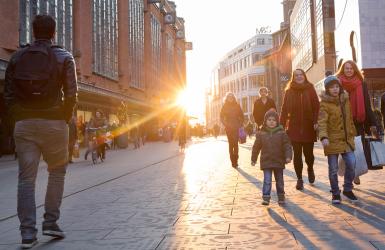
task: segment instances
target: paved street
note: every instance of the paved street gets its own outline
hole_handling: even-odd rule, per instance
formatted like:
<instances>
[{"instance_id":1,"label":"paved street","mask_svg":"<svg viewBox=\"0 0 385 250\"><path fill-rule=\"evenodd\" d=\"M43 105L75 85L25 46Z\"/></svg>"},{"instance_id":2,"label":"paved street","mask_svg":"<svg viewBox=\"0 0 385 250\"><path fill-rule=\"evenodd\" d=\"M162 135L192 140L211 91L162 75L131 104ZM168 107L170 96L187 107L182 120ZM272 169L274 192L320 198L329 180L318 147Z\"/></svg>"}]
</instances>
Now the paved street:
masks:
<instances>
[{"instance_id":1,"label":"paved street","mask_svg":"<svg viewBox=\"0 0 385 250\"><path fill-rule=\"evenodd\" d=\"M341 205L331 205L326 160L318 144L316 148L316 184L310 187L305 177L305 188L303 192L295 190L296 179L293 166L289 165L285 172L285 188L288 202L282 206L278 205L274 186L271 205L267 207L261 205L262 172L256 167L250 166L251 142L241 146L240 153L240 167L233 170L227 155L227 144L223 136L217 140L210 138L195 141L189 145L184 155L177 152L177 143L152 142L139 150L126 150L108 151L107 162L94 166L82 159L70 166L67 177L60 224L67 234L67 238L63 240L52 240L48 237L42 236L40 231L43 209L39 206L38 213L39 245L33 249L202 249L385 249L385 171L371 171L360 179L362 184L354 189L360 201L353 205L345 199ZM16 194L17 172L15 162L1 159L0 166L0 249L18 249L20 241L16 213ZM47 174L42 165L36 189L37 205L43 204Z\"/></svg>"}]
</instances>

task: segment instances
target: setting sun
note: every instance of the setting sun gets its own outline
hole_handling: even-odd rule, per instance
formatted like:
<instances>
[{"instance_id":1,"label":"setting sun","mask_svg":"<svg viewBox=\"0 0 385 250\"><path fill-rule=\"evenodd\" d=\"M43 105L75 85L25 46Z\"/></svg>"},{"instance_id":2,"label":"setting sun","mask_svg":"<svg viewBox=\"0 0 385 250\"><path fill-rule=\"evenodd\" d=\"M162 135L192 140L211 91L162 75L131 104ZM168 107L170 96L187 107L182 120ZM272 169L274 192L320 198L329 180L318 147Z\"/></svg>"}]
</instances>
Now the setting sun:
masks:
<instances>
[{"instance_id":1,"label":"setting sun","mask_svg":"<svg viewBox=\"0 0 385 250\"><path fill-rule=\"evenodd\" d=\"M188 86L187 88L181 91L178 95L176 102L177 105L183 107L186 111L188 115L196 116L201 114L204 103L204 95L203 95L201 90L199 89Z\"/></svg>"}]
</instances>

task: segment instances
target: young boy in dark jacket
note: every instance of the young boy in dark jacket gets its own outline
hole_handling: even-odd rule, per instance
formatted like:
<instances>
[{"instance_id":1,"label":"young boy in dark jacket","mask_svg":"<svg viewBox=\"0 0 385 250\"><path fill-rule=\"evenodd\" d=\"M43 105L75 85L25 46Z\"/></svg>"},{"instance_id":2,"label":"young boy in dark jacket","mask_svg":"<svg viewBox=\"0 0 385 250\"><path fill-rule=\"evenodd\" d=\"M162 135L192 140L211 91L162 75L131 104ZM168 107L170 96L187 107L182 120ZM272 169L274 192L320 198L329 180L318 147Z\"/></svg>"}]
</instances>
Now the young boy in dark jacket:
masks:
<instances>
[{"instance_id":1,"label":"young boy in dark jacket","mask_svg":"<svg viewBox=\"0 0 385 250\"><path fill-rule=\"evenodd\" d=\"M283 128L279 123L279 117L276 111L271 110L265 114L263 126L261 130L257 132L255 141L252 152L251 163L254 167L256 163L259 153L261 153L260 166L264 173L263 190L262 188L263 196L263 205L268 205L270 201L270 197L272 182L272 176L273 172L276 182L276 188L278 196L278 203L283 204L285 200L283 172L286 163L290 163L292 158L292 148L288 137Z\"/></svg>"}]
</instances>

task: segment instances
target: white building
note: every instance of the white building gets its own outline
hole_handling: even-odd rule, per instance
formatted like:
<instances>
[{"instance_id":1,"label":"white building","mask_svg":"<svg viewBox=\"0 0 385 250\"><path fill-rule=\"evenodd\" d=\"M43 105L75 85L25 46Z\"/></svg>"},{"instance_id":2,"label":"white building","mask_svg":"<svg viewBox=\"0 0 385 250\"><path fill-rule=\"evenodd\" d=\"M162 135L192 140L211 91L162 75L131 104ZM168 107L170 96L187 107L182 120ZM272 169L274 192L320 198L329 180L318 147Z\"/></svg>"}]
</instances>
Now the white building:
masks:
<instances>
[{"instance_id":1,"label":"white building","mask_svg":"<svg viewBox=\"0 0 385 250\"><path fill-rule=\"evenodd\" d=\"M260 87L265 85L265 69L263 60L263 56L266 51L272 48L272 38L271 34L257 34L228 53L218 64L212 72L211 83L211 87L207 94L208 105L206 107L206 122L208 127L212 128L214 124L220 124L219 116L220 110L223 104L223 99L227 92L234 93L243 110L246 121L252 120L253 105L258 96L258 92Z\"/></svg>"}]
</instances>

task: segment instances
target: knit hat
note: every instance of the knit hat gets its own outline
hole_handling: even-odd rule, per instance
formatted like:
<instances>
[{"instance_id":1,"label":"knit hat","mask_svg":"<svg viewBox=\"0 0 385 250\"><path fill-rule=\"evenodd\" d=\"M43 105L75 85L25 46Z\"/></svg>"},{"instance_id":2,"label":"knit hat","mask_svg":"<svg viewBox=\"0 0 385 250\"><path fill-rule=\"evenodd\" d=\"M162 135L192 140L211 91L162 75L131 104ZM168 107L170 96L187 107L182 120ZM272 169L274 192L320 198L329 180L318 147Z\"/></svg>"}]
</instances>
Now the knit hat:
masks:
<instances>
[{"instance_id":1,"label":"knit hat","mask_svg":"<svg viewBox=\"0 0 385 250\"><path fill-rule=\"evenodd\" d=\"M277 112L273 109L271 109L265 113L264 120L264 124L265 126L266 122L269 117L274 117L274 118L277 122L277 127L279 124L279 116Z\"/></svg>"},{"instance_id":2,"label":"knit hat","mask_svg":"<svg viewBox=\"0 0 385 250\"><path fill-rule=\"evenodd\" d=\"M330 75L326 77L324 81L324 86L326 90L330 85L334 84L338 84L339 86L341 85L340 81L337 77L333 75Z\"/></svg>"}]
</instances>

